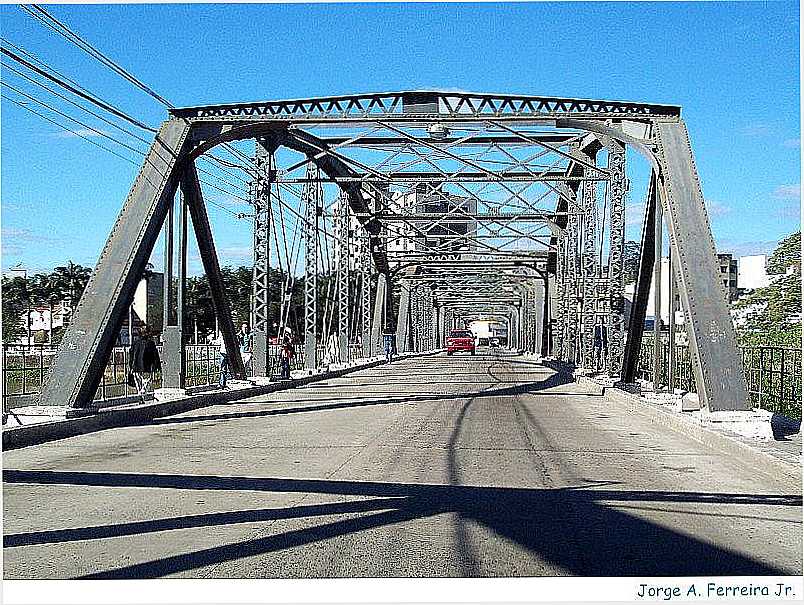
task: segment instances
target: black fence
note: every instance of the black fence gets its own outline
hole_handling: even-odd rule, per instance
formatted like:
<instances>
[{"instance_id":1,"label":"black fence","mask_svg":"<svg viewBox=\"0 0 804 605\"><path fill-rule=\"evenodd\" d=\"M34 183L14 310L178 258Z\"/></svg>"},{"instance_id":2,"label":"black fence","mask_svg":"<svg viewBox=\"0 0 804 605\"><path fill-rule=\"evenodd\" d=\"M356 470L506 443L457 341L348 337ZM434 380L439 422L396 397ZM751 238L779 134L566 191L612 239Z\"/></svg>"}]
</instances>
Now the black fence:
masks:
<instances>
[{"instance_id":1,"label":"black fence","mask_svg":"<svg viewBox=\"0 0 804 605\"><path fill-rule=\"evenodd\" d=\"M3 409L33 404L33 395L38 394L56 353L56 347L48 344L4 345L2 373L3 381ZM185 345L185 368L186 384L188 388L217 384L220 376L220 358L217 345L205 344ZM94 401L106 401L138 395L137 387L128 384L129 368L129 347L115 347L112 353L95 396ZM281 371L280 345L269 345L269 363L272 375L279 375ZM290 362L290 371L304 369L304 344L296 344ZM161 372L154 372L144 393L150 393L162 386ZM362 345L352 344L349 348L349 361L362 358ZM324 347L320 344L317 348L317 360L325 359ZM252 374L252 363L246 367L248 376ZM160 356L163 349L159 346Z\"/></svg>"},{"instance_id":2,"label":"black fence","mask_svg":"<svg viewBox=\"0 0 804 605\"><path fill-rule=\"evenodd\" d=\"M790 418L801 419L802 401L802 354L801 349L773 346L741 347L744 372L751 402L764 409L784 415ZM673 369L673 388L691 392L696 390L690 354L688 345L676 344ZM654 378L654 340L646 334L642 341L636 377L653 382ZM669 339L663 338L661 344L661 357L659 361L659 383L664 389L669 389Z\"/></svg>"}]
</instances>

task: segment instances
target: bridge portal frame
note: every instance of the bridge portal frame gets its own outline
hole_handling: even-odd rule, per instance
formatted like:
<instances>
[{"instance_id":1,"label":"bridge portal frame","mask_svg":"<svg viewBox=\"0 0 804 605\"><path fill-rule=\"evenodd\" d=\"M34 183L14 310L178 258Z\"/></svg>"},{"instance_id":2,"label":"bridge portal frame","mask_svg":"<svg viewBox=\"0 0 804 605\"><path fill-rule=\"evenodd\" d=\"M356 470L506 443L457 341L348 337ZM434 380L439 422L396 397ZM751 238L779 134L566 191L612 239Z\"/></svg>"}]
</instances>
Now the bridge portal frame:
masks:
<instances>
[{"instance_id":1,"label":"bridge portal frame","mask_svg":"<svg viewBox=\"0 0 804 605\"><path fill-rule=\"evenodd\" d=\"M185 193L205 270L212 286L213 298L234 372L242 376L243 367L220 277L220 269L194 163L200 155L222 143L246 139L268 139L275 148L284 146L305 154L319 169L343 189L352 211L368 234L370 254L379 276L375 317L387 323L391 287L387 253L380 236L381 221L374 216L366 198L378 197L371 182L331 150L331 145L307 133L302 126L313 124L376 124L405 136L394 123L463 123L480 120L503 130L524 123L582 130L592 135L585 144L603 146L607 140L637 149L652 166L654 194L666 220L682 306L687 319L696 385L701 402L709 411L750 409L733 327L717 273L716 254L688 134L679 107L625 102L431 91L404 92L173 109L160 128L107 241L40 393L40 402L75 408L90 407L123 316L180 185ZM633 373L633 352L642 332L638 329L629 332L621 374L626 378ZM559 198L553 222L559 233L566 228L567 207L574 199L556 187ZM570 159L570 171L606 172L577 153L560 151ZM548 271L554 275L559 253L552 248ZM646 303L646 296L638 289L636 317ZM582 179L568 180L567 189L576 193ZM640 284L644 282L648 262L640 263ZM376 345L377 320L372 327L372 345ZM567 335L556 339L567 349ZM563 316L573 311L565 306ZM486 171L485 178L497 178Z\"/></svg>"}]
</instances>

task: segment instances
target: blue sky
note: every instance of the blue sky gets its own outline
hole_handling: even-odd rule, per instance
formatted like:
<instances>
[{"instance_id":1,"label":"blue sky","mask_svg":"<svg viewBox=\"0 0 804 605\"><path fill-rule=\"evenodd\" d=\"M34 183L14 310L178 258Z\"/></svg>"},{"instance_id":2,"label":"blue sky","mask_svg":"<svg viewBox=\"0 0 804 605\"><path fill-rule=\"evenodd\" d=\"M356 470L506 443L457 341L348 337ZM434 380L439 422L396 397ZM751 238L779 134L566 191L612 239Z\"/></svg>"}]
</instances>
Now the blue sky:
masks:
<instances>
[{"instance_id":1,"label":"blue sky","mask_svg":"<svg viewBox=\"0 0 804 605\"><path fill-rule=\"evenodd\" d=\"M797 2L595 3L570 2L499 4L155 5L49 6L48 10L177 106L424 88L629 100L682 105L719 250L739 254L770 251L780 238L800 228L799 6ZM3 100L2 105L2 269L21 262L38 271L67 261L93 266L138 169ZM155 126L167 115L160 105L33 20L15 5L0 8L2 35L131 114ZM247 223L210 208L223 263L247 263L251 234ZM644 193L633 191L630 205L637 207ZM19 82L4 71L4 81Z\"/></svg>"}]
</instances>

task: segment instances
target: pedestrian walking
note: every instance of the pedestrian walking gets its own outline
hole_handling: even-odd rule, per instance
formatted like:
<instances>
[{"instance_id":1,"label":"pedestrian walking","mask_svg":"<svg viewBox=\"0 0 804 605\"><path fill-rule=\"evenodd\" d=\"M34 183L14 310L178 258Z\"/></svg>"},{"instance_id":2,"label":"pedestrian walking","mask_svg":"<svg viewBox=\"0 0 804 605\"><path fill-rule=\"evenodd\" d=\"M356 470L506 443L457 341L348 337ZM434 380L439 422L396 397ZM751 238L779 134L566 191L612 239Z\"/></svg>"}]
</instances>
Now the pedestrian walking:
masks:
<instances>
[{"instance_id":1,"label":"pedestrian walking","mask_svg":"<svg viewBox=\"0 0 804 605\"><path fill-rule=\"evenodd\" d=\"M218 385L222 389L226 389L227 375L229 371L229 357L225 342L222 333L219 333L217 338L213 343L218 346L219 360L219 370L220 372Z\"/></svg>"},{"instance_id":2,"label":"pedestrian walking","mask_svg":"<svg viewBox=\"0 0 804 605\"><path fill-rule=\"evenodd\" d=\"M130 368L129 383L137 388L137 393L142 399L149 388L155 372L161 370L161 362L158 350L151 333L147 326L141 326L138 330L129 352L129 364Z\"/></svg>"},{"instance_id":3,"label":"pedestrian walking","mask_svg":"<svg viewBox=\"0 0 804 605\"><path fill-rule=\"evenodd\" d=\"M285 380L290 379L290 366L294 353L292 339L290 335L286 333L283 337L280 352L281 373L280 377Z\"/></svg>"},{"instance_id":4,"label":"pedestrian walking","mask_svg":"<svg viewBox=\"0 0 804 605\"><path fill-rule=\"evenodd\" d=\"M386 360L389 364L393 359L393 357L396 352L396 336L395 332L384 332L383 335L383 343Z\"/></svg>"},{"instance_id":5,"label":"pedestrian walking","mask_svg":"<svg viewBox=\"0 0 804 605\"><path fill-rule=\"evenodd\" d=\"M244 322L241 325L240 331L238 334L238 339L244 370L248 376L250 372L248 368L253 356L253 334L249 328L248 324Z\"/></svg>"}]
</instances>

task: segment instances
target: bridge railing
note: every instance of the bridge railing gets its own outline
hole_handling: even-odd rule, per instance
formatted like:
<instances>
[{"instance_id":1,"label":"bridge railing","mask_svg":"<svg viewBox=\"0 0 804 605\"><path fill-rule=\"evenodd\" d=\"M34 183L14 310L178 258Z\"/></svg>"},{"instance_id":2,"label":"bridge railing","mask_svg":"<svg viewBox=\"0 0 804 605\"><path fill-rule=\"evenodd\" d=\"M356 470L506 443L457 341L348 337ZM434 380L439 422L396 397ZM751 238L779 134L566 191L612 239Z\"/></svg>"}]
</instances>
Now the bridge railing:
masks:
<instances>
[{"instance_id":1,"label":"bridge railing","mask_svg":"<svg viewBox=\"0 0 804 605\"><path fill-rule=\"evenodd\" d=\"M752 403L764 409L797 419L801 419L802 401L802 354L801 349L775 346L741 347L743 367ZM676 343L675 350L673 381L673 388L695 393L695 383L692 367L692 362L688 345ZM654 339L645 335L640 352L637 377L653 382L654 364ZM663 388L669 388L669 338L662 338L659 368L660 375L659 382Z\"/></svg>"},{"instance_id":2,"label":"bridge railing","mask_svg":"<svg viewBox=\"0 0 804 605\"><path fill-rule=\"evenodd\" d=\"M33 404L55 355L57 347L46 343L27 345L2 345L3 409ZM129 347L114 347L94 399L96 401L111 401L137 395L137 389L128 384L129 364ZM185 348L185 374L187 387L196 387L216 384L220 376L218 346L210 344L187 344ZM272 375L279 375L281 370L281 345L273 344L269 346L269 362ZM290 366L291 371L304 369L304 344L295 344ZM349 349L349 362L363 357L362 344L350 344ZM162 386L161 372L155 372L146 393L151 393ZM317 348L317 360L324 360L324 347L320 344ZM252 375L252 364L247 364L247 374ZM160 357L164 351L158 346Z\"/></svg>"}]
</instances>

